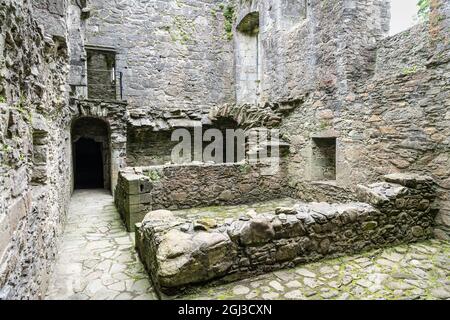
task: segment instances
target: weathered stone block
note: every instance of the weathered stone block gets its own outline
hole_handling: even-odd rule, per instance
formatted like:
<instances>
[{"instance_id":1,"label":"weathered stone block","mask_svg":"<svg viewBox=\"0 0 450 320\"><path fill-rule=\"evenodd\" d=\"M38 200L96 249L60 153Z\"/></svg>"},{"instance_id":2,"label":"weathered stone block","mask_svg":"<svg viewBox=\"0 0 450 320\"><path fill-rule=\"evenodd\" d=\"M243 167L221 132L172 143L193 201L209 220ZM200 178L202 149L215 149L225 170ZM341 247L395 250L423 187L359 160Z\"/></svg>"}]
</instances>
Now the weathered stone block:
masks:
<instances>
[{"instance_id":1,"label":"weathered stone block","mask_svg":"<svg viewBox=\"0 0 450 320\"><path fill-rule=\"evenodd\" d=\"M181 231L176 227L172 228L162 225L163 221L170 225L179 226L182 221L177 221L170 212L163 210L148 213L138 231L137 245L139 252L151 274L153 281L163 288L168 289L182 287L190 284L203 282L224 275L232 266L236 256L235 246L226 234L218 232L199 232L189 233ZM159 239L154 241L145 237L151 229ZM146 250L153 252L156 256L149 259ZM163 230L160 235L157 230Z\"/></svg>"},{"instance_id":2,"label":"weathered stone block","mask_svg":"<svg viewBox=\"0 0 450 320\"><path fill-rule=\"evenodd\" d=\"M16 197L20 195L24 192L28 185L28 180L29 178L27 172L27 167L23 166L14 172L12 184L13 187L12 194L15 198Z\"/></svg>"},{"instance_id":3,"label":"weathered stone block","mask_svg":"<svg viewBox=\"0 0 450 320\"><path fill-rule=\"evenodd\" d=\"M406 173L396 173L394 174L390 174L383 177L385 181L401 185L407 187L411 188L415 188L419 186L417 185L425 184L429 185L434 183L433 179L430 177L416 174Z\"/></svg>"},{"instance_id":4,"label":"weathered stone block","mask_svg":"<svg viewBox=\"0 0 450 320\"><path fill-rule=\"evenodd\" d=\"M260 245L268 242L272 240L275 236L275 232L270 220L262 217L252 219L251 221L246 222L242 229L240 231L240 243L247 246L254 245Z\"/></svg>"},{"instance_id":5,"label":"weathered stone block","mask_svg":"<svg viewBox=\"0 0 450 320\"><path fill-rule=\"evenodd\" d=\"M14 203L9 209L7 214L9 218L9 227L11 228L11 232L15 231L18 225L20 220L24 218L29 212L31 205L31 197L29 193L28 193L16 200Z\"/></svg>"},{"instance_id":6,"label":"weathered stone block","mask_svg":"<svg viewBox=\"0 0 450 320\"><path fill-rule=\"evenodd\" d=\"M135 195L143 193L147 193L151 191L152 187L152 186L151 182L149 178L142 175L134 174L125 174L121 173L121 177L123 177L124 178L120 180L123 184L123 188L126 194Z\"/></svg>"}]
</instances>

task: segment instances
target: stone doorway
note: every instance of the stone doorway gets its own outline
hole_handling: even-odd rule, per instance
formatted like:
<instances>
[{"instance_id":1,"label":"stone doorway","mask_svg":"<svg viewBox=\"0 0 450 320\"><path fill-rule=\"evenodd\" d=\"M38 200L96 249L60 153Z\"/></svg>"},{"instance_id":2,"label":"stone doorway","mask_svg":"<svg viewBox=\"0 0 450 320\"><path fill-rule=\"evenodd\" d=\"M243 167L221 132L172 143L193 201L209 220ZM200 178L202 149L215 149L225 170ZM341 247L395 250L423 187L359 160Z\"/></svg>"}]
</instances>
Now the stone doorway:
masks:
<instances>
[{"instance_id":1,"label":"stone doorway","mask_svg":"<svg viewBox=\"0 0 450 320\"><path fill-rule=\"evenodd\" d=\"M111 157L109 133L109 129L107 123L100 119L88 117L84 117L76 120L73 124L72 129L73 167L73 183L74 189L111 189L111 168L110 170Z\"/></svg>"}]
</instances>

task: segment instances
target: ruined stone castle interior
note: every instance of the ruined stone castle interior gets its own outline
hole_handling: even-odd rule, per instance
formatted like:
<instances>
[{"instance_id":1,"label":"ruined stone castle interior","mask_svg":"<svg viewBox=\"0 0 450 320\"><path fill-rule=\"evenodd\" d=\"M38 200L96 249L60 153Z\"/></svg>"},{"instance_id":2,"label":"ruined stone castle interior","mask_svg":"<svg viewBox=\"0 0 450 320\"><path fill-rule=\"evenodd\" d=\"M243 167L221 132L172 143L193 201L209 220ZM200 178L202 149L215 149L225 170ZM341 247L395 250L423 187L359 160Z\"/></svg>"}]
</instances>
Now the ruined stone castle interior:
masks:
<instances>
[{"instance_id":1,"label":"ruined stone castle interior","mask_svg":"<svg viewBox=\"0 0 450 320\"><path fill-rule=\"evenodd\" d=\"M255 299L450 299L450 1L430 0L429 16L401 33L389 36L390 0L0 0L0 299L168 299L172 298ZM247 147L244 155L225 156L214 162L197 161L195 149L189 162L173 163L171 154L178 142L171 138L176 129L187 129L194 141L198 130L217 129L222 132L236 128L251 134L276 129L280 136L269 144L279 150L279 171L263 175L264 163L249 163L249 154L259 152Z\"/></svg>"}]
</instances>

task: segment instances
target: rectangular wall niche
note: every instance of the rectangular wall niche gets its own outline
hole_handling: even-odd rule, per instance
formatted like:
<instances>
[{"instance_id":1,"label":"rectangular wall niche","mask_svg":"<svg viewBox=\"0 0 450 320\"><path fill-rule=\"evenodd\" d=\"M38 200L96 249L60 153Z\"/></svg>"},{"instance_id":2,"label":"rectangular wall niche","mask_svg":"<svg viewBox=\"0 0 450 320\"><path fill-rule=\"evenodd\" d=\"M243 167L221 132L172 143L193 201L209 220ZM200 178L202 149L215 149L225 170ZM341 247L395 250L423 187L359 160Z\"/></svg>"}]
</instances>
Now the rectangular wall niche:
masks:
<instances>
[{"instance_id":1,"label":"rectangular wall niche","mask_svg":"<svg viewBox=\"0 0 450 320\"><path fill-rule=\"evenodd\" d=\"M311 170L312 180L317 181L332 181L336 180L336 138L312 138L312 157Z\"/></svg>"},{"instance_id":2,"label":"rectangular wall niche","mask_svg":"<svg viewBox=\"0 0 450 320\"><path fill-rule=\"evenodd\" d=\"M33 151L32 155L33 165L32 176L31 181L32 185L42 185L47 183L48 176L47 175L48 148L48 132L40 130L34 129L33 132Z\"/></svg>"}]
</instances>

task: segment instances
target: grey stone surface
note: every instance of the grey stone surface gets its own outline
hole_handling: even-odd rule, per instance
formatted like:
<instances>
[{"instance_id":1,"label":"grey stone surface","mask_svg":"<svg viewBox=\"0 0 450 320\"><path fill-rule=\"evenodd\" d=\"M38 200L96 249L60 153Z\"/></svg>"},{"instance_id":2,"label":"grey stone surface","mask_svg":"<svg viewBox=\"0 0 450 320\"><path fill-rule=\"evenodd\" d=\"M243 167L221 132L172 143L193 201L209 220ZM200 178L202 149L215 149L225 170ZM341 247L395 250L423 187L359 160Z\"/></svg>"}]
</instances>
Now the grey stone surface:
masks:
<instances>
[{"instance_id":1,"label":"grey stone surface","mask_svg":"<svg viewBox=\"0 0 450 320\"><path fill-rule=\"evenodd\" d=\"M401 231L416 237L426 236L433 227L435 237L449 240L450 230L449 111L450 3L444 0L432 0L429 22L388 38L389 10L388 0L364 1L327 1L311 0L307 2L286 0L222 1L188 0L148 1L2 0L0 7L0 297L38 299L44 296L55 257L57 237L61 234L73 184L71 128L74 120L83 117L100 118L110 126L110 179L113 193L119 171L126 166L146 166L168 162L169 138L175 127L218 127L224 117L243 129L264 127L281 129L281 139L276 144L284 147L283 171L270 185L290 185L289 195L302 201L352 202L356 200L356 185L374 183L387 173L412 172L433 177L437 185L436 219ZM87 49L93 46L115 51L117 71L123 72L125 98L128 102L85 100L88 95ZM390 181L371 187L370 197L375 208L403 189L389 188ZM229 181L211 197L224 202L252 193L248 185L241 185L238 193ZM176 190L169 189L175 208L192 197L195 175ZM396 211L409 206L429 207L429 202L403 199L395 204ZM336 139L336 148L330 146L324 156L315 147L320 139ZM372 219L360 224L367 233L377 231L383 223ZM322 251L330 250L334 245L325 239L316 245ZM283 212L279 216L280 224L289 223L293 216ZM214 223L203 220L194 227L204 231ZM383 257L380 263L392 269L397 262ZM150 203L145 196L131 199L133 203ZM153 208L136 206L132 209L141 213ZM124 269L119 256L113 270ZM342 298L365 289L359 285ZM324 297L335 297L335 291L320 292ZM99 291L99 298L111 295L108 289ZM190 207L205 203L194 197ZM242 223L252 220L246 212L242 216ZM313 218L323 222L326 217L319 213ZM412 265L423 265L419 254ZM401 213L396 216L401 221L409 218ZM398 294L409 290L398 287ZM265 292L266 298L277 295ZM109 244L98 242L94 247ZM437 289L442 297L446 292Z\"/></svg>"},{"instance_id":2,"label":"grey stone surface","mask_svg":"<svg viewBox=\"0 0 450 320\"><path fill-rule=\"evenodd\" d=\"M232 41L226 36L224 12L229 1L210 1L160 0L149 2L144 2L137 0L112 4L108 1L99 0L90 3L91 12L86 31L86 40L89 44L116 48L117 52L117 70L124 72L125 99L130 103L131 111L148 113L155 108L161 110L207 108L233 99L233 68Z\"/></svg>"},{"instance_id":3,"label":"grey stone surface","mask_svg":"<svg viewBox=\"0 0 450 320\"><path fill-rule=\"evenodd\" d=\"M134 236L127 233L113 204L113 199L106 191L98 190L88 190L86 191L76 191L71 200L70 208L64 233L59 245L59 253L51 279L49 289L45 298L52 300L80 299L85 300L113 300L156 299L149 280L142 265L138 259L134 247Z\"/></svg>"},{"instance_id":4,"label":"grey stone surface","mask_svg":"<svg viewBox=\"0 0 450 320\"><path fill-rule=\"evenodd\" d=\"M202 229L184 228L185 223L196 223L192 218L172 215L170 219L151 218L155 216L160 216L160 212L150 212L136 231L136 242L139 255L155 285L155 289L163 293L172 294L200 283L204 283L212 280L224 282L246 277L250 274L260 274L268 271L289 267L303 262L316 261L325 257L333 257L380 247L423 240L432 235L431 224L435 217L436 211L431 209L435 198L434 184L432 178L415 175L398 174L385 177L386 180L398 182L408 186L390 183L381 183L359 188L359 197L368 203L329 204L325 203L298 203L292 207L290 211L296 211L297 215L276 214L282 210L286 213L286 207L259 214L250 211L248 220L244 221L236 219L229 224L210 223ZM318 287L321 282L305 269L298 272L305 276L303 283L313 289ZM393 267L396 255L378 261L387 267ZM319 270L326 278L337 270L329 267L324 267ZM277 291L283 291L284 287L275 281L268 284ZM338 294L328 292L323 294L322 298L331 298ZM363 281L358 283L361 287L372 287L371 283ZM406 285L402 283L397 289L404 290ZM280 274L280 279L286 278L285 274Z\"/></svg>"},{"instance_id":5,"label":"grey stone surface","mask_svg":"<svg viewBox=\"0 0 450 320\"><path fill-rule=\"evenodd\" d=\"M66 40L64 36L66 28L61 12L66 2L50 13L58 22L54 25L59 31L51 36L44 34L38 23L32 16L33 10L31 1L7 1L0 2L0 182L0 299L41 299L45 292L56 252L57 236L61 234L70 195L70 157L71 151L69 139L70 133L66 128L68 121L68 98L67 79L69 60ZM35 4L40 5L43 1Z\"/></svg>"}]
</instances>

